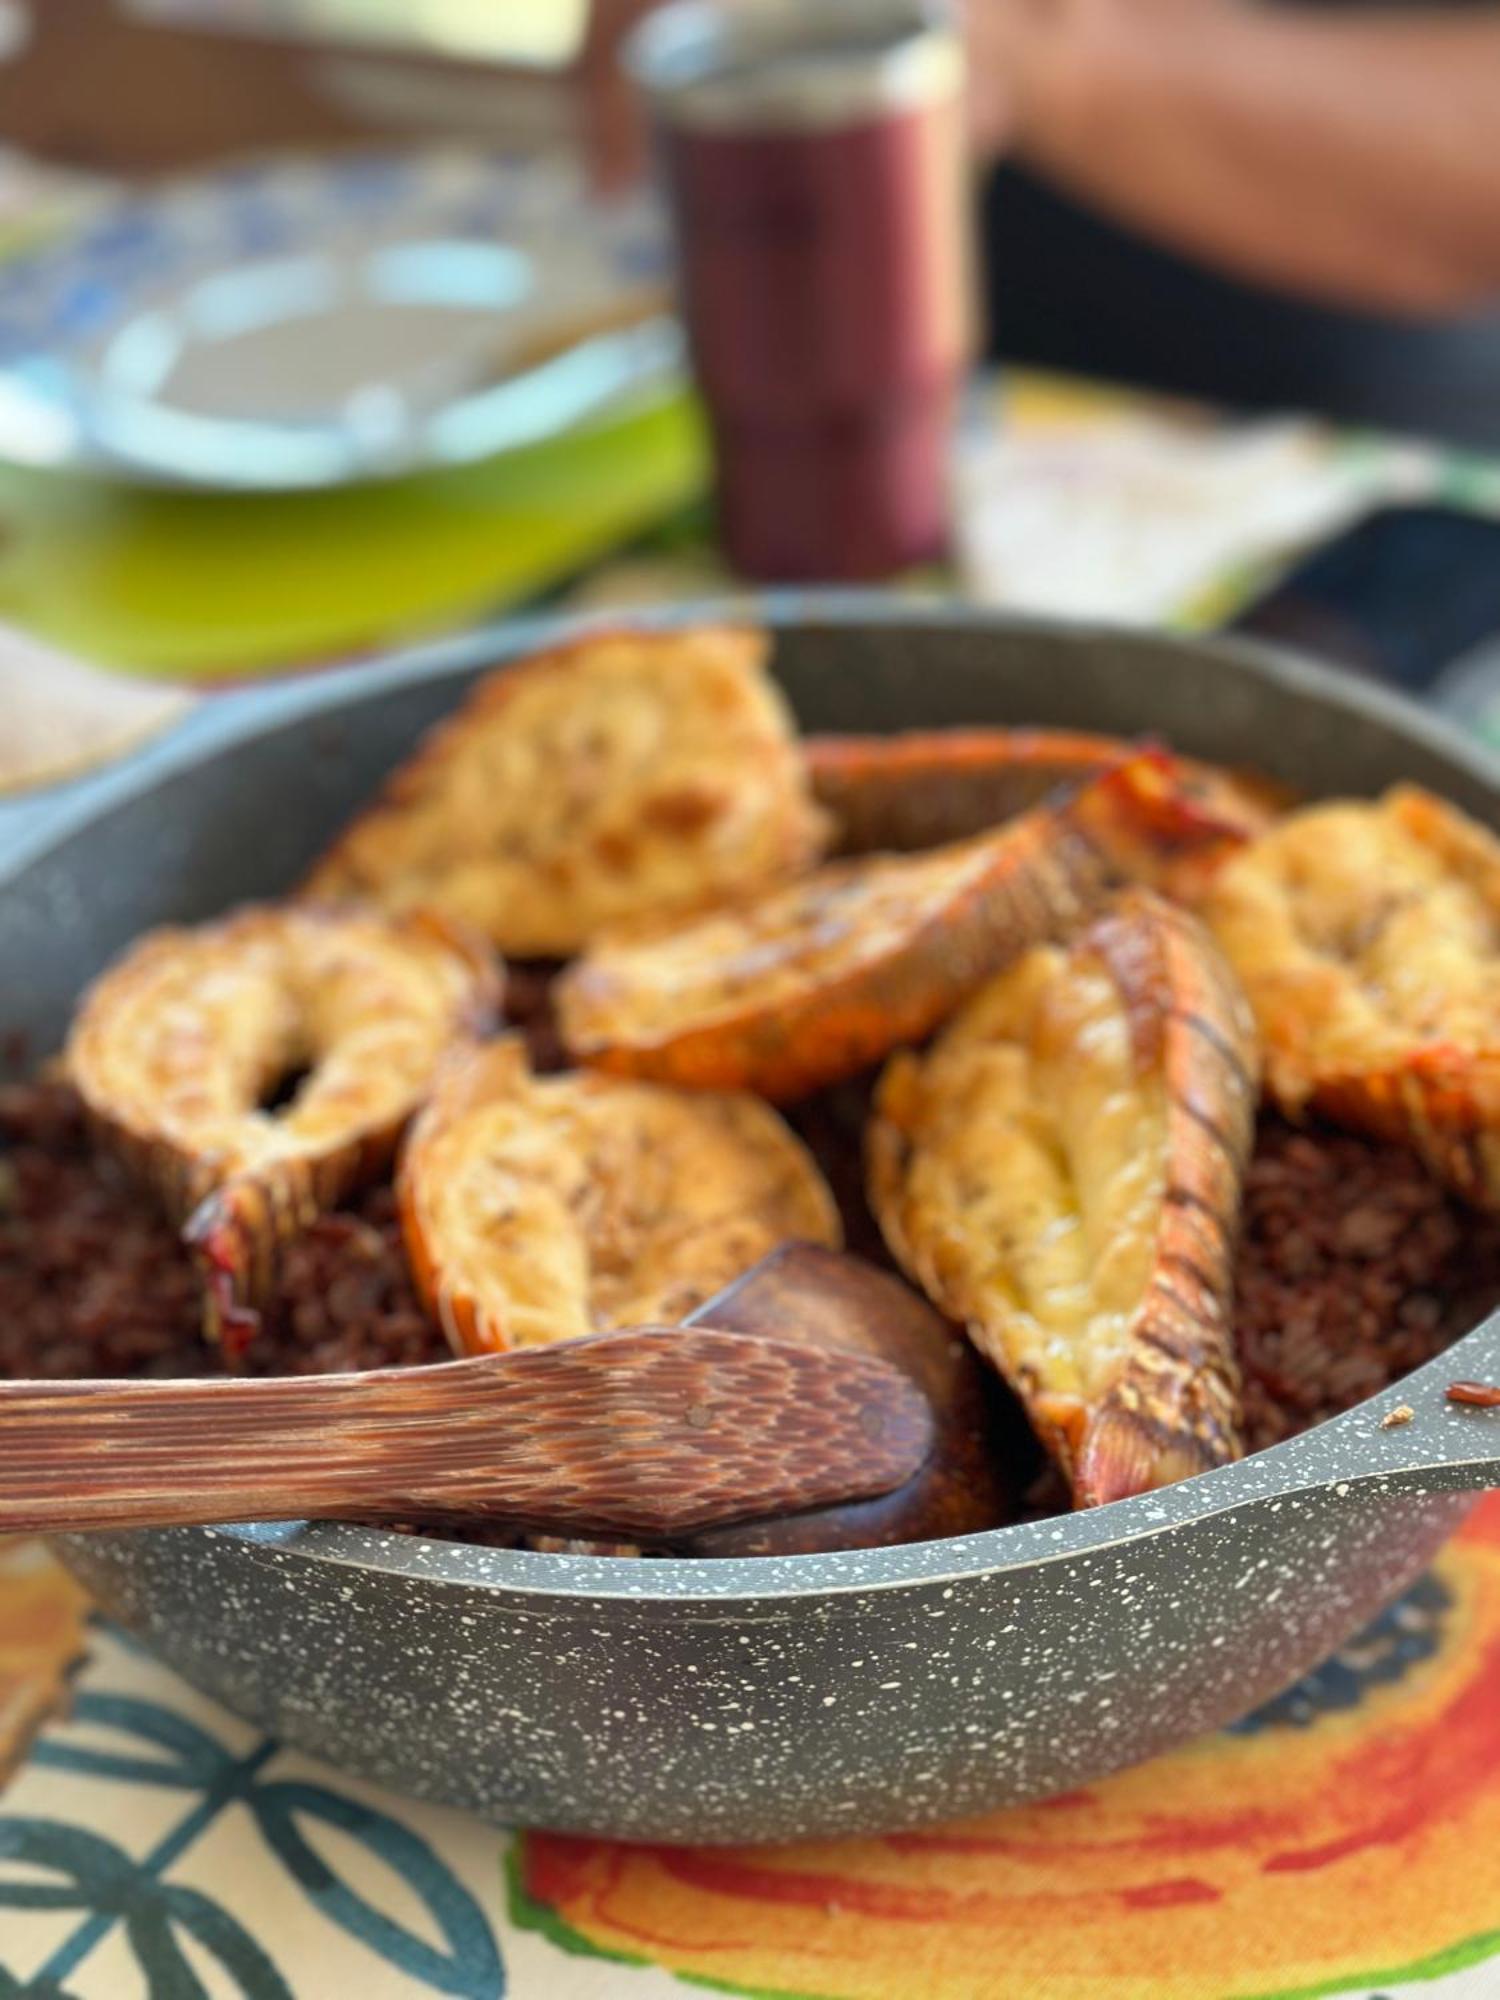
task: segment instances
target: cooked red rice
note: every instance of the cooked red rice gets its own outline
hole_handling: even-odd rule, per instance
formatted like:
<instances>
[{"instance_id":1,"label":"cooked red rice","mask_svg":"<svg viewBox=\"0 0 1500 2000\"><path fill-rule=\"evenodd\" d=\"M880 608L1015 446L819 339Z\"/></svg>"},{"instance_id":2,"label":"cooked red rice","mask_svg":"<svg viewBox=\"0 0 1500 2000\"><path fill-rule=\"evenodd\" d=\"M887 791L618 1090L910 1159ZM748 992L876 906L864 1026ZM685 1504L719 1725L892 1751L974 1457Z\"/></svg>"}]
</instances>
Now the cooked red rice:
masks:
<instances>
[{"instance_id":1,"label":"cooked red rice","mask_svg":"<svg viewBox=\"0 0 1500 2000\"><path fill-rule=\"evenodd\" d=\"M1302 1132L1270 1118L1263 1125L1247 1185L1238 1269L1237 1336L1245 1378L1248 1441L1259 1449L1360 1400L1438 1352L1500 1299L1500 1225L1461 1210L1402 1150L1323 1130ZM173 1231L90 1145L76 1098L62 1083L41 1082L0 1092L0 1376L203 1375L218 1365L202 1338L196 1276ZM244 1361L252 1373L313 1372L445 1360L448 1349L415 1298L403 1257L391 1189L379 1185L319 1222L288 1252L278 1292ZM861 1101L854 1091L833 1103L808 1107L797 1122L823 1158L846 1209L854 1209ZM543 1034L542 1008L527 1009Z\"/></svg>"},{"instance_id":2,"label":"cooked red rice","mask_svg":"<svg viewBox=\"0 0 1500 2000\"><path fill-rule=\"evenodd\" d=\"M1442 1350L1500 1301L1500 1224L1467 1211L1432 1181L1415 1158L1399 1148L1324 1130L1300 1131L1275 1118L1263 1120L1245 1191L1237 1272L1236 1335L1245 1382L1247 1442L1252 1450L1271 1444L1364 1399Z\"/></svg>"}]
</instances>

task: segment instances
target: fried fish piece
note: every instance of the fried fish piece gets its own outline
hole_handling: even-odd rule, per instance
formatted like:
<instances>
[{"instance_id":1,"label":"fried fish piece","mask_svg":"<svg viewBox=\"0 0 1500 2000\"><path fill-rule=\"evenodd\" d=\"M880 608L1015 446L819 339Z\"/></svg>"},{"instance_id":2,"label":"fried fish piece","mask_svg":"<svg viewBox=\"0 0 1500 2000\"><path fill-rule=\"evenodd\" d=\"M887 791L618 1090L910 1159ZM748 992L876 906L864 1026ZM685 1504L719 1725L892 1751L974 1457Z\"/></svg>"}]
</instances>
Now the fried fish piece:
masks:
<instances>
[{"instance_id":1,"label":"fried fish piece","mask_svg":"<svg viewBox=\"0 0 1500 2000\"><path fill-rule=\"evenodd\" d=\"M487 1031L498 1011L503 976L487 947L438 918L308 906L259 905L202 926L160 929L140 939L88 989L68 1038L64 1065L106 1143L186 1229L208 1267L211 1331L249 1335L237 1309L265 1293L279 1246L386 1163L452 1041ZM289 1079L298 1079L286 1103L272 1103Z\"/></svg>"},{"instance_id":2,"label":"fried fish piece","mask_svg":"<svg viewBox=\"0 0 1500 2000\"><path fill-rule=\"evenodd\" d=\"M860 1071L898 1045L924 1037L987 978L1036 942L1064 935L1094 911L1123 879L1158 880L1195 856L1221 852L1244 837L1239 829L1199 806L1176 787L1170 759L1148 753L1104 775L1068 801L1036 808L997 831L916 855L870 858L833 864L780 891L688 923L643 929L605 940L564 974L556 993L564 1042L575 1057L599 1069L700 1088L748 1089L782 1103Z\"/></svg>"},{"instance_id":3,"label":"fried fish piece","mask_svg":"<svg viewBox=\"0 0 1500 2000\"><path fill-rule=\"evenodd\" d=\"M926 1054L898 1054L883 1075L868 1136L870 1198L893 1254L943 1311L959 1322L1018 1392L1039 1435L1069 1477L1080 1507L1150 1490L1238 1456L1242 1443L1229 1302L1239 1194L1254 1134L1256 1046L1249 1008L1211 939L1193 917L1147 892L1131 892L1068 946L1041 945L981 990Z\"/></svg>"},{"instance_id":4,"label":"fried fish piece","mask_svg":"<svg viewBox=\"0 0 1500 2000\"><path fill-rule=\"evenodd\" d=\"M1457 809L1415 786L1397 786L1377 801L1337 801L1300 810L1233 858L1212 884L1203 911L1251 1000L1264 1044L1268 1086L1277 1103L1293 1117L1311 1111L1336 1123L1411 1147L1437 1177L1478 1206L1500 1209L1500 839Z\"/></svg>"},{"instance_id":5,"label":"fried fish piece","mask_svg":"<svg viewBox=\"0 0 1500 2000\"><path fill-rule=\"evenodd\" d=\"M911 851L972 836L1027 811L1065 790L1075 789L1140 754L1144 746L1111 736L1065 730L963 727L878 736L832 735L805 738L805 753L814 795L833 817L837 852ZM1179 788L1228 822L1240 821L1247 837L1263 830L1289 801L1267 781L1183 758L1174 759Z\"/></svg>"},{"instance_id":6,"label":"fried fish piece","mask_svg":"<svg viewBox=\"0 0 1500 2000\"><path fill-rule=\"evenodd\" d=\"M457 713L437 728L387 783L379 800L350 824L311 871L306 888L314 897L362 897L389 908L427 907L468 922L512 957L566 957L611 923L701 908L791 878L816 861L826 843L827 819L813 804L789 710L766 671L767 639L749 628L701 627L679 632L620 631L578 639L485 678Z\"/></svg>"},{"instance_id":7,"label":"fried fish piece","mask_svg":"<svg viewBox=\"0 0 1500 2000\"><path fill-rule=\"evenodd\" d=\"M585 1074L532 1075L519 1039L507 1037L456 1056L411 1132L399 1163L397 1186L404 1241L419 1290L458 1353L487 1352L544 1343L623 1325L678 1322L784 1241L798 1239L838 1248L842 1232L833 1198L810 1155L769 1106L747 1096L691 1094Z\"/></svg>"}]
</instances>

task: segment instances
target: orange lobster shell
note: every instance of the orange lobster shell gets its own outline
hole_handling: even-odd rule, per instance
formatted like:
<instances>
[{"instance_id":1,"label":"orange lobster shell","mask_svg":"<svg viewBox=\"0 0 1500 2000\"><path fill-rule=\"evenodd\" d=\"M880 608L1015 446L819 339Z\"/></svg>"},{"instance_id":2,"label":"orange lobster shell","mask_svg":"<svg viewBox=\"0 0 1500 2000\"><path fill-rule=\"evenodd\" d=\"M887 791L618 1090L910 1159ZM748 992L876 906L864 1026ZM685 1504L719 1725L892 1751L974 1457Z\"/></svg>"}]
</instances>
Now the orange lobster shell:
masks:
<instances>
[{"instance_id":1,"label":"orange lobster shell","mask_svg":"<svg viewBox=\"0 0 1500 2000\"><path fill-rule=\"evenodd\" d=\"M460 1354L542 1344L619 1326L680 1321L785 1240L798 1239L837 1247L842 1237L834 1199L807 1151L767 1105L745 1096L692 1094L586 1074L532 1076L520 1040L508 1037L452 1056L433 1097L414 1123L398 1167L398 1197L408 1258L424 1302Z\"/></svg>"},{"instance_id":2,"label":"orange lobster shell","mask_svg":"<svg viewBox=\"0 0 1500 2000\"><path fill-rule=\"evenodd\" d=\"M1114 737L1077 731L968 727L872 736L811 736L803 743L814 796L833 818L838 852L859 853L881 850L911 851L969 837L1028 811L1063 791L1074 790L1139 755L1143 746ZM1180 758L1173 758L1179 788L1228 823L1240 823L1247 837L1264 829L1287 802L1267 781Z\"/></svg>"},{"instance_id":3,"label":"orange lobster shell","mask_svg":"<svg viewBox=\"0 0 1500 2000\"><path fill-rule=\"evenodd\" d=\"M882 1078L868 1140L871 1201L896 1258L1008 1378L1084 1507L1150 1490L1239 1455L1238 1382L1231 1341L1232 1254L1242 1179L1253 1138L1256 1092L1254 1032L1244 1000L1211 940L1193 918L1151 894L1134 891L1068 946L1041 945L980 991L925 1055L896 1056Z\"/></svg>"},{"instance_id":4,"label":"orange lobster shell","mask_svg":"<svg viewBox=\"0 0 1500 2000\"><path fill-rule=\"evenodd\" d=\"M484 945L425 913L392 918L359 910L258 905L200 927L160 929L137 941L87 992L68 1039L65 1065L104 1141L185 1228L207 1267L210 1332L247 1336L252 1327L239 1313L266 1293L280 1246L387 1162L453 1038L485 1031L498 1009L503 975ZM265 1102L288 1075L305 1072L287 1103L274 1109Z\"/></svg>"},{"instance_id":5,"label":"orange lobster shell","mask_svg":"<svg viewBox=\"0 0 1500 2000\"><path fill-rule=\"evenodd\" d=\"M817 860L826 842L827 820L812 802L789 710L765 668L768 639L752 629L705 626L682 632L610 631L575 640L490 675L387 782L380 798L349 825L310 872L305 891L315 897L360 897L394 909L428 907L472 926L510 956L567 956L610 924L701 908L790 878Z\"/></svg>"},{"instance_id":6,"label":"orange lobster shell","mask_svg":"<svg viewBox=\"0 0 1500 2000\"><path fill-rule=\"evenodd\" d=\"M1435 1175L1476 1205L1500 1209L1500 839L1453 807L1415 787L1401 785L1376 802L1349 801L1313 806L1293 815L1230 861L1211 886L1203 909L1250 998L1265 1046L1268 1086L1281 1107L1295 1117L1307 1112L1412 1148Z\"/></svg>"},{"instance_id":7,"label":"orange lobster shell","mask_svg":"<svg viewBox=\"0 0 1500 2000\"><path fill-rule=\"evenodd\" d=\"M1176 787L1171 760L1149 753L1108 772L1067 801L1039 807L991 833L923 853L838 862L766 897L680 925L645 930L605 941L566 973L558 988L558 1015L565 1043L577 1059L605 1071L701 1088L746 1089L784 1103L858 1072L901 1044L923 1038L990 976L1036 942L1068 934L1123 880L1162 880L1194 858L1221 854L1244 838L1240 828L1204 810Z\"/></svg>"}]
</instances>

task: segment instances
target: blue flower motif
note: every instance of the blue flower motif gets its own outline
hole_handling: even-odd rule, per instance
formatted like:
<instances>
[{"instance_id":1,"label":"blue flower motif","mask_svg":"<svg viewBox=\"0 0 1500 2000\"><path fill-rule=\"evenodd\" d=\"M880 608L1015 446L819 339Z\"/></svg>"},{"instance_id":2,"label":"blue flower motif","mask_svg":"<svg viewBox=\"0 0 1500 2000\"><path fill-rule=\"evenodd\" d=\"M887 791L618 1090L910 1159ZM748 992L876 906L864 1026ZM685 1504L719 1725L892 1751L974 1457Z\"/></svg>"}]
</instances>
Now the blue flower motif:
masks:
<instances>
[{"instance_id":1,"label":"blue flower motif","mask_svg":"<svg viewBox=\"0 0 1500 2000\"><path fill-rule=\"evenodd\" d=\"M138 1865L119 1846L84 1828L36 1819L0 1820L0 1862L12 1860L56 1876L57 1882L0 1881L0 1909L77 1909L90 1913L85 1923L25 1988L11 1971L0 1972L0 1994L63 1995L60 1983L116 1921L122 1921L129 1944L147 1980L152 2000L207 2000L204 1990L179 1942L179 1931L213 1955L247 2000L294 2000L294 1994L265 1950L230 1913L194 1889L162 1882L147 1863Z\"/></svg>"},{"instance_id":2,"label":"blue flower motif","mask_svg":"<svg viewBox=\"0 0 1500 2000\"><path fill-rule=\"evenodd\" d=\"M134 1736L167 1752L166 1758L136 1756L44 1738L33 1750L34 1763L79 1774L177 1789L204 1790L220 1782L236 1761L218 1740L185 1717L161 1705L131 1697L84 1691L73 1701L73 1721Z\"/></svg>"},{"instance_id":3,"label":"blue flower motif","mask_svg":"<svg viewBox=\"0 0 1500 2000\"><path fill-rule=\"evenodd\" d=\"M218 1900L164 1879L174 1862L227 1806L238 1799L249 1810L271 1853L328 1921L421 1990L457 1996L457 2000L501 2000L507 1983L493 1928L477 1901L429 1843L387 1814L324 1785L258 1776L277 1746L267 1738L238 1758L207 1729L164 1705L130 1696L84 1690L73 1703L75 1721L144 1746L144 1753L49 1735L32 1752L37 1763L72 1774L180 1790L190 1798L182 1818L141 1862L87 1828L34 1819L0 1819L0 1910L78 1910L82 1922L39 1975L23 1989L12 1972L0 1966L0 2000L24 1991L30 2000L70 2000L60 1983L120 1923L155 2000L202 2000L202 1988L183 1947L188 1940L213 1956L249 2000L292 2000L291 1992L269 1955ZM422 1901L441 1942L436 1945L393 1919L321 1854L309 1834L322 1825L357 1843ZM27 1870L7 1880L7 1861Z\"/></svg>"},{"instance_id":4,"label":"blue flower motif","mask_svg":"<svg viewBox=\"0 0 1500 2000\"><path fill-rule=\"evenodd\" d=\"M387 1815L331 1789L303 1782L271 1781L255 1785L246 1799L270 1848L321 1911L390 1964L435 1991L471 2000L499 2000L506 1986L492 1928L472 1896L425 1840ZM395 1922L338 1875L306 1839L298 1819L320 1822L356 1839L423 1900L448 1949L440 1951Z\"/></svg>"},{"instance_id":5,"label":"blue flower motif","mask_svg":"<svg viewBox=\"0 0 1500 2000\"><path fill-rule=\"evenodd\" d=\"M79 1997L49 1979L30 1979L23 1984L0 1965L0 2000L79 2000Z\"/></svg>"}]
</instances>

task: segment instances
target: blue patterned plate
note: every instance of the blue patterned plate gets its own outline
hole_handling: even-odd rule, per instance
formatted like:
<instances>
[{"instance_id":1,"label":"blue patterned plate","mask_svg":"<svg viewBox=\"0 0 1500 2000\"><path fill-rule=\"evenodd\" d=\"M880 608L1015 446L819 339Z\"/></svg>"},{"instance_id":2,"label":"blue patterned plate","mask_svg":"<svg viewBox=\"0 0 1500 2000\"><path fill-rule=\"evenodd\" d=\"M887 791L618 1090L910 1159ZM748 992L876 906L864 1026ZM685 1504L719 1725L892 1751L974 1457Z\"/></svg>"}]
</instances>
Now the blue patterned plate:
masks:
<instances>
[{"instance_id":1,"label":"blue patterned plate","mask_svg":"<svg viewBox=\"0 0 1500 2000\"><path fill-rule=\"evenodd\" d=\"M154 483L269 490L328 486L477 459L574 428L659 388L680 369L681 339L667 303L670 264L664 218L648 196L597 204L567 164L470 153L430 152L408 155L340 154L256 163L115 201L60 238L0 266L0 458Z\"/></svg>"}]
</instances>

